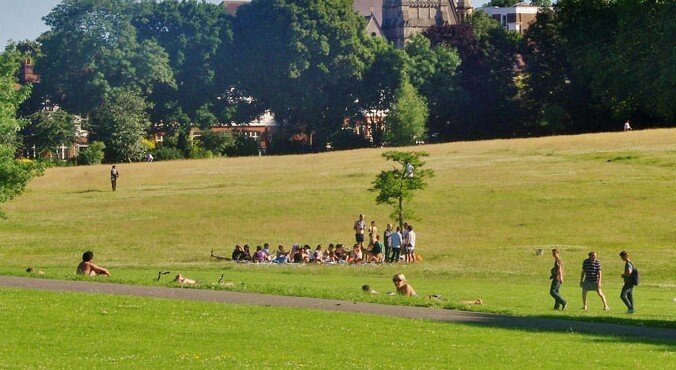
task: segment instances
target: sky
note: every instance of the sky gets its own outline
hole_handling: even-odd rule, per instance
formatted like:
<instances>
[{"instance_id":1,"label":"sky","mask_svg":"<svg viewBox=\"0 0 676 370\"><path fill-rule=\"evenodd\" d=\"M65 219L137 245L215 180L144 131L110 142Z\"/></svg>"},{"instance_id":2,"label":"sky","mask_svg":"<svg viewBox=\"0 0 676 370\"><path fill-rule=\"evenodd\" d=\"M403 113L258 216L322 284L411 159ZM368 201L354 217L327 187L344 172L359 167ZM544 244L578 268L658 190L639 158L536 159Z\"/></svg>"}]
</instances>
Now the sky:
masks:
<instances>
[{"instance_id":1,"label":"sky","mask_svg":"<svg viewBox=\"0 0 676 370\"><path fill-rule=\"evenodd\" d=\"M49 13L52 8L58 4L61 0L0 0L0 50L9 40L18 41L29 39L34 39L47 29L46 25L42 22L42 18ZM488 0L472 0L474 6L478 6ZM207 2L214 3L220 3L222 0L207 0Z\"/></svg>"}]
</instances>

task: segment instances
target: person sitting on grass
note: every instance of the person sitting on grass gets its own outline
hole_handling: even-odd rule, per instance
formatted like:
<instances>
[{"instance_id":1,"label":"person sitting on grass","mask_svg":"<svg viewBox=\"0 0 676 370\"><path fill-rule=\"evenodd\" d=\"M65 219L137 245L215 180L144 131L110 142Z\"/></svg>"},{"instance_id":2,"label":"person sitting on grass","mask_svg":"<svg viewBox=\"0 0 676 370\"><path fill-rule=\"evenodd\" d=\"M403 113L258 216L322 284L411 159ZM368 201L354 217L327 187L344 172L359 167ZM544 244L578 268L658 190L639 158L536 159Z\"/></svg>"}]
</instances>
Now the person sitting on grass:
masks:
<instances>
[{"instance_id":1,"label":"person sitting on grass","mask_svg":"<svg viewBox=\"0 0 676 370\"><path fill-rule=\"evenodd\" d=\"M288 262L288 253L284 251L284 246L280 244L276 253L275 258L272 262L275 263L284 263Z\"/></svg>"},{"instance_id":2,"label":"person sitting on grass","mask_svg":"<svg viewBox=\"0 0 676 370\"><path fill-rule=\"evenodd\" d=\"M312 254L311 248L310 246L306 244L303 248L301 254L302 262L305 263L309 263L311 262L313 253Z\"/></svg>"},{"instance_id":3,"label":"person sitting on grass","mask_svg":"<svg viewBox=\"0 0 676 370\"><path fill-rule=\"evenodd\" d=\"M263 263L267 261L267 259L265 253L264 251L263 253L263 249L261 246L257 246L256 252L254 254L253 258L253 262L258 263Z\"/></svg>"},{"instance_id":4,"label":"person sitting on grass","mask_svg":"<svg viewBox=\"0 0 676 370\"><path fill-rule=\"evenodd\" d=\"M318 245L314 251L312 261L315 263L319 264L323 263L323 259L324 253L323 253L321 245Z\"/></svg>"},{"instance_id":5,"label":"person sitting on grass","mask_svg":"<svg viewBox=\"0 0 676 370\"><path fill-rule=\"evenodd\" d=\"M269 243L264 243L263 248L263 252L265 255L266 262L271 262L272 260L272 252L271 254Z\"/></svg>"},{"instance_id":6,"label":"person sitting on grass","mask_svg":"<svg viewBox=\"0 0 676 370\"><path fill-rule=\"evenodd\" d=\"M76 271L78 275L93 276L97 276L101 275L110 277L110 274L108 270L93 263L93 251L88 251L83 254L82 261L78 266Z\"/></svg>"},{"instance_id":7,"label":"person sitting on grass","mask_svg":"<svg viewBox=\"0 0 676 370\"><path fill-rule=\"evenodd\" d=\"M351 264L355 264L361 262L363 257L363 253L361 247L357 244L355 244L346 261Z\"/></svg>"},{"instance_id":8,"label":"person sitting on grass","mask_svg":"<svg viewBox=\"0 0 676 370\"><path fill-rule=\"evenodd\" d=\"M232 254L232 260L235 261L242 261L246 260L246 254L244 251L243 247L239 245L236 245L234 250Z\"/></svg>"},{"instance_id":9,"label":"person sitting on grass","mask_svg":"<svg viewBox=\"0 0 676 370\"><path fill-rule=\"evenodd\" d=\"M382 253L383 247L381 242L380 241L380 237L381 236L377 235L375 237L375 241L372 248L370 252L369 261L370 262L376 263L380 263L383 261L383 257Z\"/></svg>"},{"instance_id":10,"label":"person sitting on grass","mask_svg":"<svg viewBox=\"0 0 676 370\"><path fill-rule=\"evenodd\" d=\"M243 248L244 250L245 255L244 257L244 261L252 261L252 255L250 251L250 248L248 244L245 244Z\"/></svg>"},{"instance_id":11,"label":"person sitting on grass","mask_svg":"<svg viewBox=\"0 0 676 370\"><path fill-rule=\"evenodd\" d=\"M407 297L416 296L416 293L412 286L407 283L405 276L401 273L395 274L392 280L396 288L397 294L403 295Z\"/></svg>"}]
</instances>

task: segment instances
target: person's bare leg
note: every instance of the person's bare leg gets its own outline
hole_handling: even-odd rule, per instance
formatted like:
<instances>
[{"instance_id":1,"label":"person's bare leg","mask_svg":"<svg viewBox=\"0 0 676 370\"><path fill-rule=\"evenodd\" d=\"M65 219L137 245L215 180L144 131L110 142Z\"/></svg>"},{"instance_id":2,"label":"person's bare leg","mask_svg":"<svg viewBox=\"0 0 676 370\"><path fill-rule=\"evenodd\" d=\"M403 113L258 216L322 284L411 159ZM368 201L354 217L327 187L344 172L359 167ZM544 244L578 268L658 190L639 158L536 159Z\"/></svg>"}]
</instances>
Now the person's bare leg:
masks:
<instances>
[{"instance_id":1,"label":"person's bare leg","mask_svg":"<svg viewBox=\"0 0 676 370\"><path fill-rule=\"evenodd\" d=\"M606 298L600 288L597 292L598 294L601 298L604 306L604 310L608 310L609 309Z\"/></svg>"},{"instance_id":2,"label":"person's bare leg","mask_svg":"<svg viewBox=\"0 0 676 370\"><path fill-rule=\"evenodd\" d=\"M588 306L587 305L587 290L583 289L582 293L583 309L586 310L587 310Z\"/></svg>"}]
</instances>

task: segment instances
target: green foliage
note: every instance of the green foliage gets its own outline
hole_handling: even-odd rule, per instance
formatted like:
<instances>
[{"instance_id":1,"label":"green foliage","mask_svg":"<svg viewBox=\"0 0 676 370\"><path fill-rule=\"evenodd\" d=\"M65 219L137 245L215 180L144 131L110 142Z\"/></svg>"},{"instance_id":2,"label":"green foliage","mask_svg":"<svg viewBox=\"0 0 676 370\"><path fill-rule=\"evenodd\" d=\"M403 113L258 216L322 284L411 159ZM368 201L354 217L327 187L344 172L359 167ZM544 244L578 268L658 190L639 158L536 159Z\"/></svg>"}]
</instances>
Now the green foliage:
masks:
<instances>
[{"instance_id":1,"label":"green foliage","mask_svg":"<svg viewBox=\"0 0 676 370\"><path fill-rule=\"evenodd\" d=\"M425 126L429 112L425 100L410 83L406 82L397 90L395 99L392 103L388 114L385 119L386 127L384 135L384 141L391 146L401 146L414 145L419 141L424 140L426 131Z\"/></svg>"},{"instance_id":2,"label":"green foliage","mask_svg":"<svg viewBox=\"0 0 676 370\"><path fill-rule=\"evenodd\" d=\"M243 134L236 134L234 137L235 141L234 150L225 151L228 156L254 156L259 155L259 145L257 141L253 138L247 136Z\"/></svg>"},{"instance_id":3,"label":"green foliage","mask_svg":"<svg viewBox=\"0 0 676 370\"><path fill-rule=\"evenodd\" d=\"M105 156L105 143L98 141L92 141L88 147L81 151L80 155L78 157L78 162L82 164L89 165L94 165L101 164Z\"/></svg>"},{"instance_id":4,"label":"green foliage","mask_svg":"<svg viewBox=\"0 0 676 370\"><path fill-rule=\"evenodd\" d=\"M115 88L105 98L104 103L92 114L91 123L94 138L105 143L106 149L106 158L109 162L132 161L140 160L148 152L142 142L150 124L146 110L148 106L141 94L135 91Z\"/></svg>"},{"instance_id":5,"label":"green foliage","mask_svg":"<svg viewBox=\"0 0 676 370\"><path fill-rule=\"evenodd\" d=\"M406 80L407 67L409 62L407 54L403 50L397 49L392 43L384 43L382 44L376 44L374 60L367 70L365 71L359 92L359 106L364 109L369 110L387 110L395 97L396 92Z\"/></svg>"},{"instance_id":6,"label":"green foliage","mask_svg":"<svg viewBox=\"0 0 676 370\"><path fill-rule=\"evenodd\" d=\"M330 139L331 148L337 150L345 150L371 147L372 143L361 135L359 135L351 129L341 129L334 134Z\"/></svg>"},{"instance_id":7,"label":"green foliage","mask_svg":"<svg viewBox=\"0 0 676 370\"><path fill-rule=\"evenodd\" d=\"M178 148L164 145L163 146L156 148L154 152L154 160L174 160L183 159L184 155L182 151Z\"/></svg>"},{"instance_id":8,"label":"green foliage","mask_svg":"<svg viewBox=\"0 0 676 370\"><path fill-rule=\"evenodd\" d=\"M135 2L131 0L65 0L55 7L44 19L50 30L40 37L44 57L40 58L36 68L43 81L40 85L39 95L46 98L70 111L83 115L90 113L102 103L106 95L114 88L136 89L146 95L152 93L158 86L175 87L175 82L166 51L154 40L138 40L136 31L131 22Z\"/></svg>"},{"instance_id":9,"label":"green foliage","mask_svg":"<svg viewBox=\"0 0 676 370\"><path fill-rule=\"evenodd\" d=\"M215 154L220 155L225 155L229 152L232 153L235 149L236 141L232 134L228 132L214 132L208 129L203 131L199 139L203 148L210 151Z\"/></svg>"},{"instance_id":10,"label":"green foliage","mask_svg":"<svg viewBox=\"0 0 676 370\"><path fill-rule=\"evenodd\" d=\"M430 155L425 152L410 152L388 151L382 154L382 157L389 161L397 163L399 167L395 166L390 170L381 172L376 178L370 191L377 192L376 203L390 205L394 209L390 217L398 222L403 231L403 224L406 219L411 219L415 218L414 214L407 203L413 199L414 191L423 189L427 186L426 179L434 176L434 171L429 169L423 169L425 163L421 158ZM412 172L406 168L412 165Z\"/></svg>"},{"instance_id":11,"label":"green foliage","mask_svg":"<svg viewBox=\"0 0 676 370\"><path fill-rule=\"evenodd\" d=\"M193 159L202 159L213 158L213 153L209 150L208 150L196 145L193 145L190 149L188 156L188 158Z\"/></svg>"},{"instance_id":12,"label":"green foliage","mask_svg":"<svg viewBox=\"0 0 676 370\"><path fill-rule=\"evenodd\" d=\"M67 146L75 142L76 128L75 117L64 110L58 109L44 109L37 112L28 117L28 123L21 131L24 145L28 147L35 147L37 153L54 152L58 146L65 145Z\"/></svg>"},{"instance_id":13,"label":"green foliage","mask_svg":"<svg viewBox=\"0 0 676 370\"><path fill-rule=\"evenodd\" d=\"M286 122L294 128L308 132L316 131L315 145L322 147L328 137L341 126L344 118L354 105L360 78L373 59L370 46L372 42L364 31L365 20L353 10L352 0L259 0L240 7L234 20L234 67L238 76L238 89L251 96L273 112L279 122Z\"/></svg>"},{"instance_id":14,"label":"green foliage","mask_svg":"<svg viewBox=\"0 0 676 370\"><path fill-rule=\"evenodd\" d=\"M530 3L531 5L543 7L550 7L552 4L551 0L531 0Z\"/></svg>"},{"instance_id":15,"label":"green foliage","mask_svg":"<svg viewBox=\"0 0 676 370\"><path fill-rule=\"evenodd\" d=\"M31 178L41 173L41 168L30 161L20 161L15 159L15 155L17 139L16 134L22 123L15 117L19 106L27 97L31 88L25 87L17 87L15 75L18 70L20 55L11 47L0 53L0 203L6 202L21 194L25 189ZM0 217L4 217L4 213L0 212Z\"/></svg>"}]
</instances>

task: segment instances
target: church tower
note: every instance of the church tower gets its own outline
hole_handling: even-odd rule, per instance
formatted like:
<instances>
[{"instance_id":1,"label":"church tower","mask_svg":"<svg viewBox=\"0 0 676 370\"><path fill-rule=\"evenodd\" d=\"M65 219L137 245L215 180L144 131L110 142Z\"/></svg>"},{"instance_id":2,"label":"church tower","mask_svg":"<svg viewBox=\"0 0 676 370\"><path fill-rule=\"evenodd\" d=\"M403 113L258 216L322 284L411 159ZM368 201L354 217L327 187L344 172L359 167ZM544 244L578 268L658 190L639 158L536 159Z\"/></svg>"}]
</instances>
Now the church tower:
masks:
<instances>
[{"instance_id":1,"label":"church tower","mask_svg":"<svg viewBox=\"0 0 676 370\"><path fill-rule=\"evenodd\" d=\"M458 24L470 13L472 9L470 0L384 0L382 7L382 22L381 27L384 34L388 41L392 42L399 48L403 48L406 40L416 34L420 33L433 26ZM460 2L456 5L456 1Z\"/></svg>"}]
</instances>

